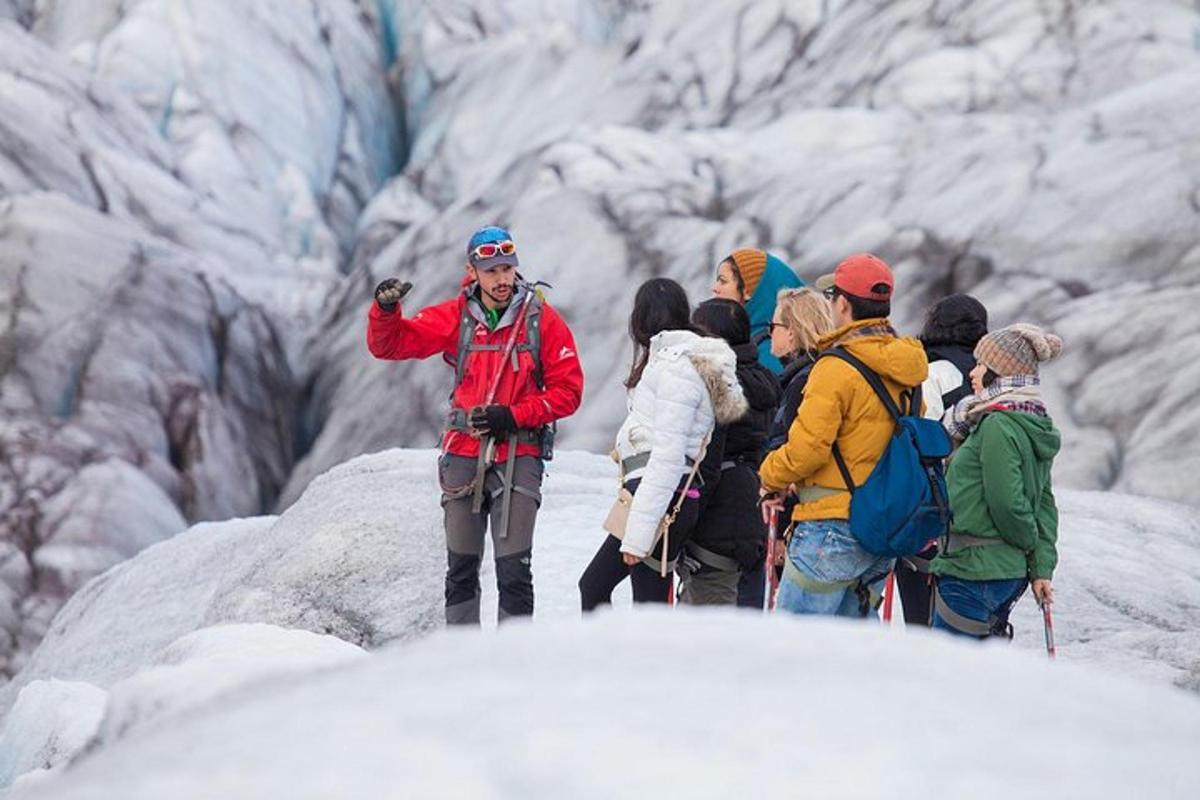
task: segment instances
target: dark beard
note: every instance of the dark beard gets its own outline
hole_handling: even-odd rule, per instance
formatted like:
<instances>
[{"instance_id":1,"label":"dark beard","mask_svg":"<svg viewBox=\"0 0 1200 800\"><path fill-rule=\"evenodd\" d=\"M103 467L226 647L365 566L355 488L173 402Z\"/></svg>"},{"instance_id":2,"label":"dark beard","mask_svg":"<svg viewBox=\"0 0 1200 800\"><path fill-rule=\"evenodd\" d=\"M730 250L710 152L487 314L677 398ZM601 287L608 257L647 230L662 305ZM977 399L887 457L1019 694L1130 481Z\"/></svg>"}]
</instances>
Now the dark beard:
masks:
<instances>
[{"instance_id":1,"label":"dark beard","mask_svg":"<svg viewBox=\"0 0 1200 800\"><path fill-rule=\"evenodd\" d=\"M497 296L480 287L480 292L488 296L496 304L498 308L505 308L512 300L515 295L515 286L508 285L507 287L509 290L508 297L502 301ZM499 289L504 287L495 287Z\"/></svg>"}]
</instances>

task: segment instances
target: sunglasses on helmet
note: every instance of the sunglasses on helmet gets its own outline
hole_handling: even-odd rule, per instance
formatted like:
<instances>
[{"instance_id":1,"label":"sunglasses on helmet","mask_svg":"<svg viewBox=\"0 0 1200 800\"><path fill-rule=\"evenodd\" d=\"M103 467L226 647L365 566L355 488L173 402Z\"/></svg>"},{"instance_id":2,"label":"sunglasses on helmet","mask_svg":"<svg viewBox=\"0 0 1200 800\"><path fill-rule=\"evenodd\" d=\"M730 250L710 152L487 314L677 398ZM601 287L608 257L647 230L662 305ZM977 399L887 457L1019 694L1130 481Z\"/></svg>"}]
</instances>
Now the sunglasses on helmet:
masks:
<instances>
[{"instance_id":1,"label":"sunglasses on helmet","mask_svg":"<svg viewBox=\"0 0 1200 800\"><path fill-rule=\"evenodd\" d=\"M515 244L510 240L501 240L503 241L484 243L479 245L471 251L471 256L472 260L476 260L492 258L499 255L509 256L515 254Z\"/></svg>"}]
</instances>

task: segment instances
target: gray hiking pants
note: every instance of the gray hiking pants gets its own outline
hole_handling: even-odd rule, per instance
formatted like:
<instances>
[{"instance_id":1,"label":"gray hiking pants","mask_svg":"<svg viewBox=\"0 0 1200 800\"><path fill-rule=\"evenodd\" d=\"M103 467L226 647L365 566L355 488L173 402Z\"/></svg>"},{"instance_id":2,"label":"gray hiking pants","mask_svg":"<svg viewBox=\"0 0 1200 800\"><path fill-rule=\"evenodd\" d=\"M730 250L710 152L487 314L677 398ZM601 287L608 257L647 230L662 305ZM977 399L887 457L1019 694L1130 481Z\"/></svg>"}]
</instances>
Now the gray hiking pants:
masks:
<instances>
[{"instance_id":1,"label":"gray hiking pants","mask_svg":"<svg viewBox=\"0 0 1200 800\"><path fill-rule=\"evenodd\" d=\"M676 570L680 578L680 601L688 605L735 605L737 601L739 581L742 574L735 561L726 568L722 568L709 564L700 563L693 555L691 550L685 545L685 551Z\"/></svg>"},{"instance_id":2,"label":"gray hiking pants","mask_svg":"<svg viewBox=\"0 0 1200 800\"><path fill-rule=\"evenodd\" d=\"M688 605L736 605L738 596L738 585L741 573L713 570L690 574L681 584L680 601Z\"/></svg>"},{"instance_id":3,"label":"gray hiking pants","mask_svg":"<svg viewBox=\"0 0 1200 800\"><path fill-rule=\"evenodd\" d=\"M502 622L508 617L533 615L534 597L531 565L532 539L541 493L544 463L534 456L518 456L515 461L507 532L500 532L506 463L496 463L485 472L482 510L478 513L472 512L473 488L478 462L476 458L444 454L438 463L448 555L445 587L446 621L448 625L480 623L480 588L479 573L484 547L484 538L490 519L499 599L498 618Z\"/></svg>"}]
</instances>

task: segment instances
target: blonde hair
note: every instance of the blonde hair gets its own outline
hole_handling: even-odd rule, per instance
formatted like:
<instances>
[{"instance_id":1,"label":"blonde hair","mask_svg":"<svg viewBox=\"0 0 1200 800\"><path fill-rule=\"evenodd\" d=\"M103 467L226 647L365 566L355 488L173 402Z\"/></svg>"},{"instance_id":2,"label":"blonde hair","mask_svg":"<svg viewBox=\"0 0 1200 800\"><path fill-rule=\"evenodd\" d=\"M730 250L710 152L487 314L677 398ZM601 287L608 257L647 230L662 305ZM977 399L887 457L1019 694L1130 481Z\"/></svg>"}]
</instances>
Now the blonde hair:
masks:
<instances>
[{"instance_id":1,"label":"blonde hair","mask_svg":"<svg viewBox=\"0 0 1200 800\"><path fill-rule=\"evenodd\" d=\"M780 322L795 336L800 351L813 353L819 339L834 329L834 324L831 304L821 293L807 287L784 289L777 294L777 302Z\"/></svg>"}]
</instances>

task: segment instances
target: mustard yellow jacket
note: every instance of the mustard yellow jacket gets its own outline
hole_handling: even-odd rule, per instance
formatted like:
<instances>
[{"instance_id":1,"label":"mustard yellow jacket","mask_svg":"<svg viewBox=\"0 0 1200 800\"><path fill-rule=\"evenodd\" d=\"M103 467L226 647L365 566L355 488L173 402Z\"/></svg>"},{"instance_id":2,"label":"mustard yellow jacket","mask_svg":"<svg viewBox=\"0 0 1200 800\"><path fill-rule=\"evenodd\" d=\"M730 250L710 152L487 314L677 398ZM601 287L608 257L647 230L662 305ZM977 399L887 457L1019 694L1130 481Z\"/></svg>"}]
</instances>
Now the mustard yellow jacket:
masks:
<instances>
[{"instance_id":1,"label":"mustard yellow jacket","mask_svg":"<svg viewBox=\"0 0 1200 800\"><path fill-rule=\"evenodd\" d=\"M814 486L842 490L836 494L795 505L792 520L848 519L850 496L831 451L836 440L856 485L861 485L870 474L895 431L892 418L870 386L851 365L832 356L820 359L811 371L797 415L789 430L787 442L767 455L759 471L764 489L781 492L794 483L797 487ZM898 399L901 391L920 385L928 375L928 362L922 346L916 339L895 337L886 319L861 320L833 331L817 343L820 351L839 345L880 375L893 398Z\"/></svg>"}]
</instances>

